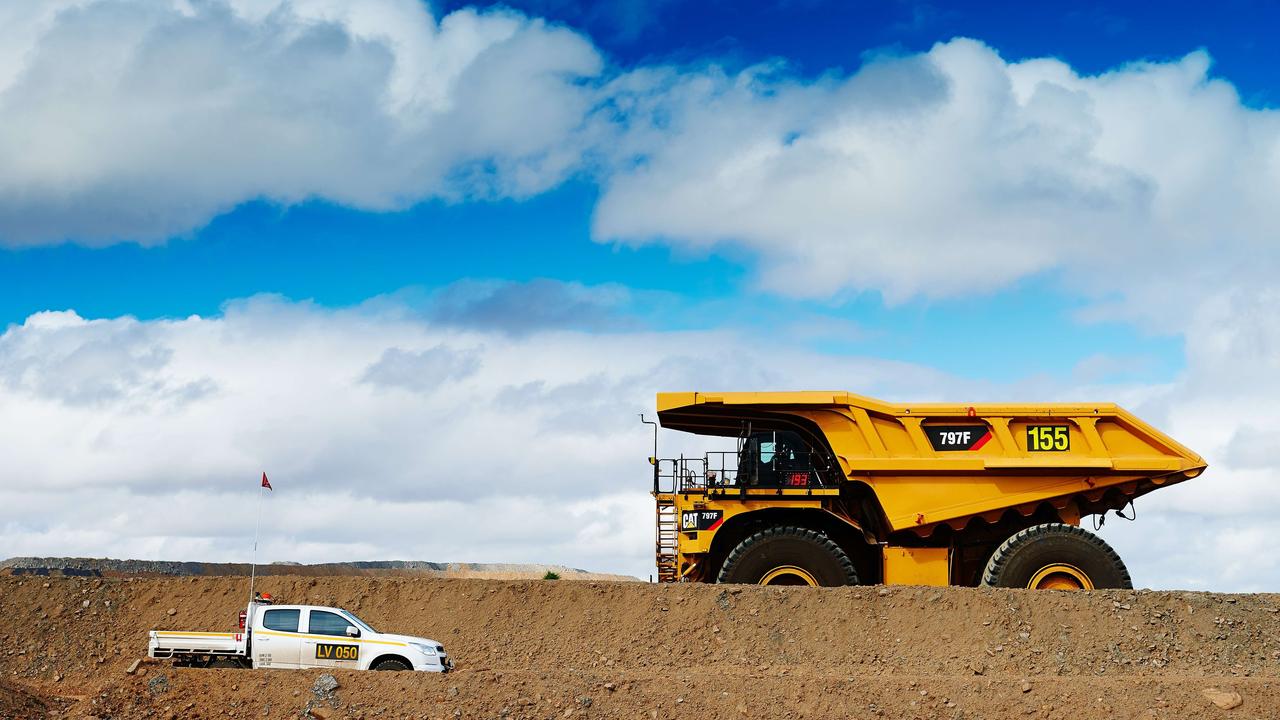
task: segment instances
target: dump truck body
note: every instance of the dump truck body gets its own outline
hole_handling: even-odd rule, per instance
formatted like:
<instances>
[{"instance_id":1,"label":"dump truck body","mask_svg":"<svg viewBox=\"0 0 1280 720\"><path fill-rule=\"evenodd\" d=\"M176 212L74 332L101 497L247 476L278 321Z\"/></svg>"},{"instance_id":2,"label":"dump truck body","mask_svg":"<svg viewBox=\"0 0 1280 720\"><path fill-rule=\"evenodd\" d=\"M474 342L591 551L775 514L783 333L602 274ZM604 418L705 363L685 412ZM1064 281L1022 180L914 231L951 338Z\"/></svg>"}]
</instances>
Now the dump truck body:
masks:
<instances>
[{"instance_id":1,"label":"dump truck body","mask_svg":"<svg viewBox=\"0 0 1280 720\"><path fill-rule=\"evenodd\" d=\"M801 545L808 529L839 545L854 565L859 581L917 584L977 584L1000 544L1021 530L1040 524L1079 525L1081 517L1120 509L1150 490L1198 476L1207 466L1199 456L1115 404L936 404L896 405L844 392L706 393L659 393L658 416L662 427L697 434L737 438L737 448L696 458L654 459L654 493L658 503L658 563L660 580L716 581L737 544L772 527L786 527Z\"/></svg>"}]
</instances>

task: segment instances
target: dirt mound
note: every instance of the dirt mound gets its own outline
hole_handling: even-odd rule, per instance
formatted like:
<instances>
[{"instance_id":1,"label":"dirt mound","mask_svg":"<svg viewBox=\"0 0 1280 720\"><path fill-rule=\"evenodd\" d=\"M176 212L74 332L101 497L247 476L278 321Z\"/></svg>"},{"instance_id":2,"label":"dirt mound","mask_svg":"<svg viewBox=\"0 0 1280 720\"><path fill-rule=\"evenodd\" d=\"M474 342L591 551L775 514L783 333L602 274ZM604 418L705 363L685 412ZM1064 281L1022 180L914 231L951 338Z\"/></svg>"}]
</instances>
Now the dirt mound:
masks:
<instances>
[{"instance_id":1,"label":"dirt mound","mask_svg":"<svg viewBox=\"0 0 1280 720\"><path fill-rule=\"evenodd\" d=\"M269 577L260 586L283 601L346 606L383 629L433 637L448 646L459 670L449 675L338 672L339 690L319 700L311 691L319 671L176 670L167 664L145 664L132 676L124 670L145 651L147 629L230 630L248 592L244 581L235 578L113 579L0 577L0 611L7 617L0 674L37 696L77 703L64 716L209 718L230 716L295 718L318 701L334 718L763 717L821 718L842 717L924 718L1043 717L1080 713L1109 717L1274 717L1280 704L1280 596L1119 591L1068 593L949 588L780 588L349 577Z\"/></svg>"},{"instance_id":2,"label":"dirt mound","mask_svg":"<svg viewBox=\"0 0 1280 720\"><path fill-rule=\"evenodd\" d=\"M490 563L444 563L421 561L355 561L343 563L306 564L281 562L258 565L255 572L259 576L287 575L294 576L415 576L483 579L540 579L549 571L563 579L573 580L590 579L594 580L635 581L639 579L628 576L595 573L559 565ZM0 562L0 575L57 577L249 576L251 567L248 563L209 563L205 562L124 560L101 558L66 558L14 557Z\"/></svg>"},{"instance_id":3,"label":"dirt mound","mask_svg":"<svg viewBox=\"0 0 1280 720\"><path fill-rule=\"evenodd\" d=\"M48 717L51 712L59 712L58 704L38 696L28 689L16 686L4 680L0 680L0 718L7 720L32 720Z\"/></svg>"}]
</instances>

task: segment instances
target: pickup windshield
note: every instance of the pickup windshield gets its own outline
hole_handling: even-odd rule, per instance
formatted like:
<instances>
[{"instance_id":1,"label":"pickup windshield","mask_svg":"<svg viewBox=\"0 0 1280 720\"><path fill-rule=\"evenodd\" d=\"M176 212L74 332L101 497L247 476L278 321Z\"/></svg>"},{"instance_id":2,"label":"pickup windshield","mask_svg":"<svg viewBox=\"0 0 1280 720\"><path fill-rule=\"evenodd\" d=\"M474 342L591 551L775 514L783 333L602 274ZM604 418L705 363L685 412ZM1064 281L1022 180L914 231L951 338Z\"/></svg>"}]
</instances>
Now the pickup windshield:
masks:
<instances>
[{"instance_id":1,"label":"pickup windshield","mask_svg":"<svg viewBox=\"0 0 1280 720\"><path fill-rule=\"evenodd\" d=\"M381 634L365 622L347 610L344 609L339 611L355 624L361 627L365 631L376 634Z\"/></svg>"}]
</instances>

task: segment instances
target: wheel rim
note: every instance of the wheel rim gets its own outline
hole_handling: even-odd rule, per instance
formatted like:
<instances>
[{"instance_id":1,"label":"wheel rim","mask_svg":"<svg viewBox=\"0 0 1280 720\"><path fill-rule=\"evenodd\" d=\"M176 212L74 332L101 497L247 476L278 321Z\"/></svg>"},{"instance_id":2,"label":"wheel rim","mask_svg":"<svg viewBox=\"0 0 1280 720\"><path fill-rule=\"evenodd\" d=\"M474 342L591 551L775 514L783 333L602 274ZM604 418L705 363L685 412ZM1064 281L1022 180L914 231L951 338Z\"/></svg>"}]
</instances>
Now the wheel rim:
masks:
<instances>
[{"instance_id":1,"label":"wheel rim","mask_svg":"<svg viewBox=\"0 0 1280 720\"><path fill-rule=\"evenodd\" d=\"M1045 566L1034 574L1027 586L1030 589L1061 590L1093 590L1094 586L1088 575L1079 569L1069 564L1058 563Z\"/></svg>"},{"instance_id":2,"label":"wheel rim","mask_svg":"<svg viewBox=\"0 0 1280 720\"><path fill-rule=\"evenodd\" d=\"M771 570L762 577L759 584L764 585L819 586L818 581L812 574L800 567L789 565L777 567Z\"/></svg>"}]
</instances>

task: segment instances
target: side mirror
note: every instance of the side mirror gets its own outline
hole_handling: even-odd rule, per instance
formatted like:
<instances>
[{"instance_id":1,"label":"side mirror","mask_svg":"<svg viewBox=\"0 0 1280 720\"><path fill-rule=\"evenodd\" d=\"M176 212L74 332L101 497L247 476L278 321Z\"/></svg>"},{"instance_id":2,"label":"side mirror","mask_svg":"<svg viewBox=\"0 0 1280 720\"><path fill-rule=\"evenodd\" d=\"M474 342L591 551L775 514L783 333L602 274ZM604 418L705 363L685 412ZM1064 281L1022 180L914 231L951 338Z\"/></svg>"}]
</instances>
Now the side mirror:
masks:
<instances>
[{"instance_id":1,"label":"side mirror","mask_svg":"<svg viewBox=\"0 0 1280 720\"><path fill-rule=\"evenodd\" d=\"M360 630L354 626L347 626L346 631L346 635L349 637L356 638L360 637Z\"/></svg>"}]
</instances>

